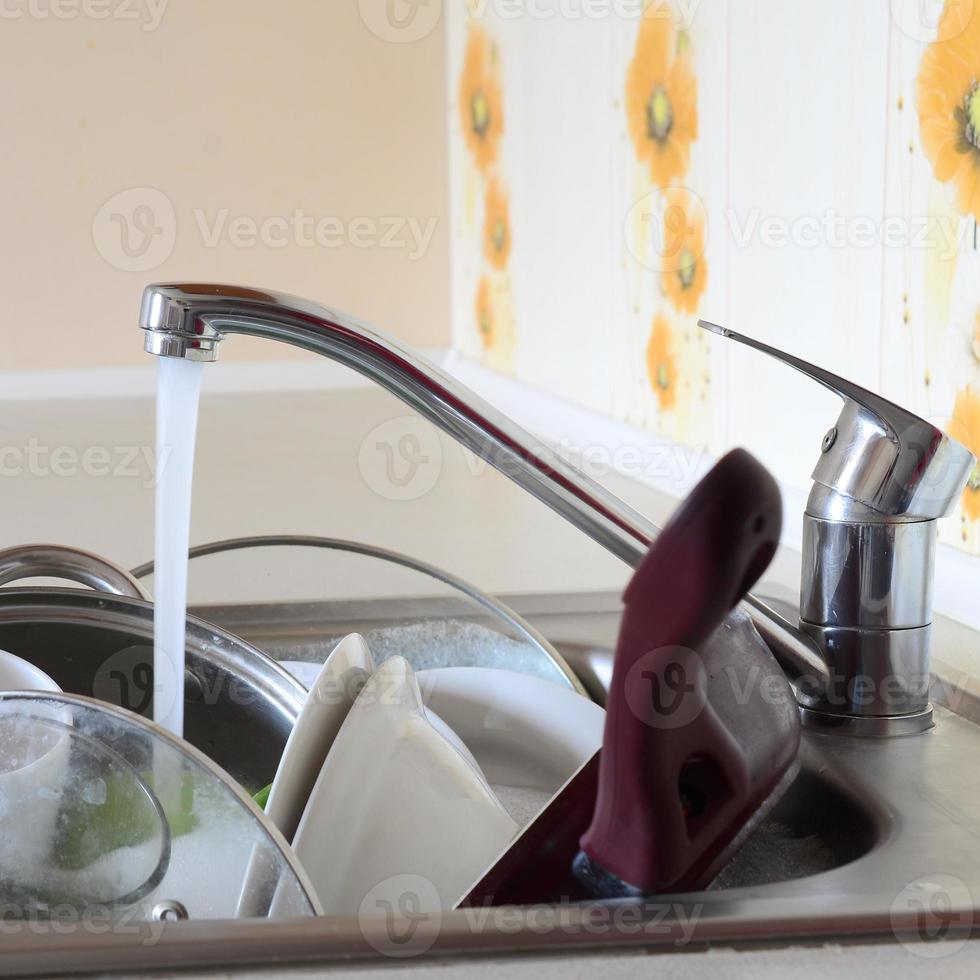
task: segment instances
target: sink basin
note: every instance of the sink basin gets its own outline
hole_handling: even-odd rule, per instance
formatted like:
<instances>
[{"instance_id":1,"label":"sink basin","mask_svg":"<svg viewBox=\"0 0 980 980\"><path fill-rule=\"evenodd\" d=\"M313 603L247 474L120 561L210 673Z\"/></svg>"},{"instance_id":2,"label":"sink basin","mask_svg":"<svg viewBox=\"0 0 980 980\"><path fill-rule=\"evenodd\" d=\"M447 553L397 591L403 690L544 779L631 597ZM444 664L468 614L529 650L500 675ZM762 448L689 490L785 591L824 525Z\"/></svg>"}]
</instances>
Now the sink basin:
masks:
<instances>
[{"instance_id":1,"label":"sink basin","mask_svg":"<svg viewBox=\"0 0 980 980\"><path fill-rule=\"evenodd\" d=\"M889 739L870 739L805 731L798 777L785 795L707 891L593 905L565 905L533 909L468 909L411 917L406 926L371 908L350 919L163 924L157 941L134 952L131 937L72 934L46 937L43 946L32 936L5 936L0 972L27 969L68 973L84 948L87 971L125 964L145 970L194 965L218 968L292 960L321 962L352 956L506 954L587 946L611 950L625 947L749 942L842 941L850 937L898 938L921 928L921 896L940 896L948 933L967 932L980 917L980 883L974 898L966 882L980 882L980 771L963 763L980 755L980 727L938 705L935 729L923 735ZM597 594L572 596L506 597L505 601L551 641L597 701L603 699L618 622L618 595ZM194 608L192 612L287 660L294 613L285 604L263 604L261 617L239 606ZM310 603L303 603L306 627L334 636L337 605L323 603L321 624L312 624ZM383 619L385 599L363 607ZM343 624L367 633L372 622Z\"/></svg>"},{"instance_id":2,"label":"sink basin","mask_svg":"<svg viewBox=\"0 0 980 980\"><path fill-rule=\"evenodd\" d=\"M922 736L887 739L858 738L805 730L798 777L767 819L757 828L707 891L683 899L719 912L737 906L745 922L753 918L756 903L787 903L782 914L819 915L826 910L827 896L835 896L844 905L857 902L863 916L880 916L890 922L893 901L911 881L953 870L966 881L980 881L980 857L974 844L980 841L980 776L963 770L962 760L980 751L980 728L937 704L935 729ZM619 623L619 594L600 593L587 595L507 596L503 600L544 634L576 672L592 697L602 703L611 673L612 651ZM258 623L239 607L200 607L193 612L240 634L261 648L266 643L280 658L287 659L291 617L285 605L277 615L267 606L265 619ZM325 636L335 632L330 623L334 607L324 603L320 628ZM381 620L387 616L383 600L361 607ZM367 621L345 627L368 630L372 622Z\"/></svg>"},{"instance_id":3,"label":"sink basin","mask_svg":"<svg viewBox=\"0 0 980 980\"><path fill-rule=\"evenodd\" d=\"M828 763L811 741L805 741L802 751L803 765L797 778L766 820L757 828L710 886L711 891L767 885L822 874L856 861L875 847L887 825L885 815L879 808L867 806L841 780L834 780Z\"/></svg>"},{"instance_id":4,"label":"sink basin","mask_svg":"<svg viewBox=\"0 0 980 980\"><path fill-rule=\"evenodd\" d=\"M980 832L980 807L980 780L961 772L962 758L980 749L980 728L937 705L937 727L925 736L893 739L865 739L805 730L800 756L801 772L784 797L711 886L711 902L747 888L759 896L763 885L774 894L805 894L842 888L847 881L863 880L862 891L876 880L906 885L913 857L906 854L895 874L883 875L876 865L894 863L893 847L907 834L919 836L932 819L947 817L967 840ZM505 602L543 632L579 676L591 696L602 704L611 673L613 645L619 625L619 596L611 593L580 596L507 596ZM295 618L287 604L263 606L261 619L243 606L199 606L192 613L226 628L280 659L289 659ZM375 620L387 619L386 599L358 606L363 622L354 622L335 604L323 603L318 620L309 604L304 604L305 628L329 636L338 634L332 620L341 614L344 628L369 632ZM944 847L934 850L917 839L918 863L947 867L952 826L946 828ZM980 882L980 856L963 867L964 874L975 867Z\"/></svg>"},{"instance_id":5,"label":"sink basin","mask_svg":"<svg viewBox=\"0 0 980 980\"><path fill-rule=\"evenodd\" d=\"M712 885L711 892L764 885L821 874L854 861L873 849L887 826L886 814L874 803L865 801L850 787L848 779L835 776L832 755L835 739L821 749L820 738L807 738L801 753L801 770L793 785ZM324 657L337 637L352 629L368 635L390 616L385 600L353 605L325 604L314 611L305 603L303 630L296 630L297 614L287 612L288 607L237 605L196 607L193 614L225 627L280 660L292 660L298 651L310 655L310 634L333 639L324 642L320 652ZM556 642L556 648L579 674L595 700L604 701L612 660L611 642L617 627L618 614L610 622L610 642L588 647L572 642ZM420 601L414 605L420 622L446 615L445 603L430 612L428 603ZM462 606L451 611L455 619L472 615ZM401 599L390 603L405 613ZM552 600L561 605L562 596Z\"/></svg>"}]
</instances>

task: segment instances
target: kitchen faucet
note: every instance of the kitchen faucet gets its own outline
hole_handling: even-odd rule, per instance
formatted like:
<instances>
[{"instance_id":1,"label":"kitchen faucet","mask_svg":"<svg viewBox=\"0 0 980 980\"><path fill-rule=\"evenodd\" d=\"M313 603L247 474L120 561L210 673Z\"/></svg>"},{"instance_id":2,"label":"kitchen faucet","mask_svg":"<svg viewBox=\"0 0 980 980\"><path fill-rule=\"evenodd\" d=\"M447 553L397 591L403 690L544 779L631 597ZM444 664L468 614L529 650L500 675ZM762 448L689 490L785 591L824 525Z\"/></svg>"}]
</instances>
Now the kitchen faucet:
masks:
<instances>
[{"instance_id":1,"label":"kitchen faucet","mask_svg":"<svg viewBox=\"0 0 980 980\"><path fill-rule=\"evenodd\" d=\"M845 410L817 469L835 476L816 497L813 527L805 540L804 597L803 630L794 626L753 595L744 600L745 610L797 687L806 724L877 736L922 730L932 724L928 696L928 640L935 519L951 505L973 466L972 454L934 428L871 393L764 346L752 344L793 364L846 396ZM149 285L143 293L140 320L149 354L213 362L224 335L241 334L282 341L337 361L372 379L630 565L636 566L659 531L657 527L442 370L386 335L345 314L290 296L242 287L210 284ZM890 464L887 434L876 435L890 418L911 442L925 437L929 449L921 475L904 449ZM889 680L897 693L886 702L876 689L855 697L854 680L869 669L875 682ZM832 622L852 614L857 618L851 630L833 631ZM833 521L859 522L855 533L833 533ZM944 475L939 497L932 492L940 469ZM881 632L909 635L881 638ZM914 561L922 568L905 570Z\"/></svg>"},{"instance_id":2,"label":"kitchen faucet","mask_svg":"<svg viewBox=\"0 0 980 980\"><path fill-rule=\"evenodd\" d=\"M787 353L701 319L700 327L766 354L798 370L844 399L838 421L824 435L803 520L800 626L816 644L829 668L828 686L800 697L805 716L825 724L841 724L851 728L880 726L895 733L920 731L932 726L929 699L932 598L938 519L950 514L977 461L968 449L922 418L866 389Z\"/></svg>"}]
</instances>

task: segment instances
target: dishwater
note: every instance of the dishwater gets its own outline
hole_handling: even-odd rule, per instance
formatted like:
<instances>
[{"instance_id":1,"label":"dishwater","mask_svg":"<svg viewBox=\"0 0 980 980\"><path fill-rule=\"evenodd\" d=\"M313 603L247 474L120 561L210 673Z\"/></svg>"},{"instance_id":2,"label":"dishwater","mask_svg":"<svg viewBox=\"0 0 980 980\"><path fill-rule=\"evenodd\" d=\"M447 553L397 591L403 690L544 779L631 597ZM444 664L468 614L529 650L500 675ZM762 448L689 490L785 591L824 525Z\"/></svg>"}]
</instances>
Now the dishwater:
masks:
<instances>
[{"instance_id":1,"label":"dishwater","mask_svg":"<svg viewBox=\"0 0 980 980\"><path fill-rule=\"evenodd\" d=\"M194 458L202 364L180 358L157 358L156 458L157 462L155 508L154 637L154 719L179 737L183 734L185 645L189 532Z\"/></svg>"}]
</instances>

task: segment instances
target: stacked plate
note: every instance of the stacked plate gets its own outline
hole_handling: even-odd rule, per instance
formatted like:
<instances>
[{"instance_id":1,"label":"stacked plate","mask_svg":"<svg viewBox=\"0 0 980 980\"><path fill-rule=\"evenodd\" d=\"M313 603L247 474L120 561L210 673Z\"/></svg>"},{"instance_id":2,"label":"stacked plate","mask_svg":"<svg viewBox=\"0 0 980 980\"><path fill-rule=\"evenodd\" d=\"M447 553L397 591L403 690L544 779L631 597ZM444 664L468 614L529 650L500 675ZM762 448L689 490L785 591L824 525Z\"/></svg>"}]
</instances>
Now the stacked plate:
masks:
<instances>
[{"instance_id":1,"label":"stacked plate","mask_svg":"<svg viewBox=\"0 0 980 980\"><path fill-rule=\"evenodd\" d=\"M307 664L288 664L309 687L309 696L287 746L268 799L267 813L292 844L328 915L356 913L369 896L373 903L405 894L405 874L418 876L417 907L453 907L524 825L601 744L604 712L589 700L563 686L532 676L495 668L444 668L414 672L405 659L395 655L376 668L364 638L354 633L341 641L316 675Z\"/></svg>"}]
</instances>

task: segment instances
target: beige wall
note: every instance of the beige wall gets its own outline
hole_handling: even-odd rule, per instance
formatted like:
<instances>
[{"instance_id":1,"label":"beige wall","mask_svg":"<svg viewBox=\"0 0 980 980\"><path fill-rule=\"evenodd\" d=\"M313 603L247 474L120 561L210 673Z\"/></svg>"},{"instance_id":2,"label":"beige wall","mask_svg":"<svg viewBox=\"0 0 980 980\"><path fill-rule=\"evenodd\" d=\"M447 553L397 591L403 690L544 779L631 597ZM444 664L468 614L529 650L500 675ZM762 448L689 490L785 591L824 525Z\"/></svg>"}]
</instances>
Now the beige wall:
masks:
<instances>
[{"instance_id":1,"label":"beige wall","mask_svg":"<svg viewBox=\"0 0 980 980\"><path fill-rule=\"evenodd\" d=\"M444 344L449 339L444 66L442 25L414 44L382 41L364 25L355 0L134 0L128 9L111 0L38 0L7 0L3 9L23 16L0 20L0 85L5 94L0 162L0 372L145 363L135 325L140 290L149 281L183 279L228 281L286 290L344 309L417 345ZM239 340L222 356L252 359L288 357L282 346ZM259 226L267 219L291 219L298 209L307 226L298 232L274 223L264 237ZM427 248L419 249L407 221L420 230L435 227ZM332 218L317 245L313 223ZM140 20L121 19L121 10L132 9ZM146 250L144 228L155 229Z\"/></svg>"}]
</instances>

